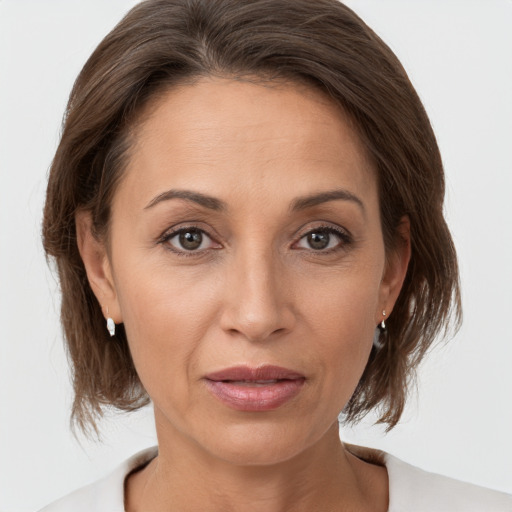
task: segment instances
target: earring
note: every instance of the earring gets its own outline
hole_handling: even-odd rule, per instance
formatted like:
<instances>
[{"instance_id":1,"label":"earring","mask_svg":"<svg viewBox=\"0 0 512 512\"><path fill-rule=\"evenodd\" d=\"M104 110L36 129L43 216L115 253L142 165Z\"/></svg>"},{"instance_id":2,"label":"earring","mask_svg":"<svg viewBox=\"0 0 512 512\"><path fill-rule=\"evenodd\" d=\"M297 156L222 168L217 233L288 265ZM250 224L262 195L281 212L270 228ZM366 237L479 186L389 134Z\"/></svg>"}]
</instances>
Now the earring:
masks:
<instances>
[{"instance_id":1,"label":"earring","mask_svg":"<svg viewBox=\"0 0 512 512\"><path fill-rule=\"evenodd\" d=\"M385 320L386 313L384 309L382 313L384 318L382 320L380 324L381 329L384 330L386 329Z\"/></svg>"},{"instance_id":2,"label":"earring","mask_svg":"<svg viewBox=\"0 0 512 512\"><path fill-rule=\"evenodd\" d=\"M115 335L115 324L112 318L108 316L107 321L107 328L111 337Z\"/></svg>"},{"instance_id":3,"label":"earring","mask_svg":"<svg viewBox=\"0 0 512 512\"><path fill-rule=\"evenodd\" d=\"M381 336L380 323L379 326L375 329L374 333L373 342L373 347L378 350L380 350L384 345L382 338L381 340Z\"/></svg>"},{"instance_id":4,"label":"earring","mask_svg":"<svg viewBox=\"0 0 512 512\"><path fill-rule=\"evenodd\" d=\"M108 315L108 306L107 309L107 330L108 330L111 337L115 335L115 324L114 320L110 317Z\"/></svg>"}]
</instances>

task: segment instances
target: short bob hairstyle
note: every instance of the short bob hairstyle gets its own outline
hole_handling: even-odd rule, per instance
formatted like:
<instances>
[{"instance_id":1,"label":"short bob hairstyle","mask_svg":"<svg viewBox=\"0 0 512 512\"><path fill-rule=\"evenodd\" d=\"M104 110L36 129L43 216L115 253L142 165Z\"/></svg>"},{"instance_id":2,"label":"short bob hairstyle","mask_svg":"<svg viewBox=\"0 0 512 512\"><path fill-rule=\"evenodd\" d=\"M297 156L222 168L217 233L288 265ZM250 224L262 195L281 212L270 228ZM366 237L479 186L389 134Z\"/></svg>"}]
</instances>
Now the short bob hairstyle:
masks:
<instances>
[{"instance_id":1,"label":"short bob hairstyle","mask_svg":"<svg viewBox=\"0 0 512 512\"><path fill-rule=\"evenodd\" d=\"M321 90L353 123L371 159L378 185L382 229L387 253L401 243L398 226L404 215L410 219L412 255L405 281L385 331L375 343L357 388L343 411L346 422L354 423L375 407L389 431L399 421L416 368L431 344L453 324L459 325L461 314L458 268L454 246L443 216L444 174L438 146L425 110L398 59L384 42L353 12L337 0L146 0L134 7L102 41L82 69L71 92L63 124L62 137L51 166L43 222L43 235L45 252L56 260L62 293L61 317L71 365L75 396L71 418L84 432L95 429L106 405L130 412L150 402L136 372L123 328L119 325L115 338L109 339L102 311L90 287L77 245L75 215L80 209L91 213L95 237L108 244L110 206L130 152L134 130L148 108L148 102L178 84L191 84L202 77L218 77L259 82L280 81L305 85Z\"/></svg>"}]
</instances>

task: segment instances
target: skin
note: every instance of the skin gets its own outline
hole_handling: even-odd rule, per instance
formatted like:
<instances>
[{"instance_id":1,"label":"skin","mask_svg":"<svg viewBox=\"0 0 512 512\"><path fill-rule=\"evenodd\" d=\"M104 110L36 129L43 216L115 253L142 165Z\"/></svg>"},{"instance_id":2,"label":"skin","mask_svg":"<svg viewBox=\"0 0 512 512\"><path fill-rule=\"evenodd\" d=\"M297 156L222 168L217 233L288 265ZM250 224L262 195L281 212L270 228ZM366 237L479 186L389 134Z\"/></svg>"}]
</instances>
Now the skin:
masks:
<instances>
[{"instance_id":1,"label":"skin","mask_svg":"<svg viewBox=\"0 0 512 512\"><path fill-rule=\"evenodd\" d=\"M386 511L388 504L387 469L352 456L339 440L337 418L359 381L369 356L374 332L385 311L388 318L402 285L410 255L409 243L386 255L382 236L376 177L359 138L341 110L319 92L296 84L274 82L271 86L218 78L205 78L192 85L174 88L158 99L136 130L128 166L113 200L109 247L91 236L89 215L77 214L79 245L93 291L117 324L123 322L137 371L153 402L159 446L159 457L126 480L126 511L343 511ZM210 394L203 381L207 373L242 364L255 367L270 363L302 373L306 379L298 395L275 410L260 412L236 411ZM225 202L225 211L215 211L182 198L154 200L170 189L200 192ZM300 196L341 189L355 198L329 200L294 212L289 207ZM184 248L174 230L194 226L203 234L199 249ZM322 226L343 232L322 232L326 248L311 245L312 235ZM402 236L408 240L408 227L405 221Z\"/></svg>"}]
</instances>

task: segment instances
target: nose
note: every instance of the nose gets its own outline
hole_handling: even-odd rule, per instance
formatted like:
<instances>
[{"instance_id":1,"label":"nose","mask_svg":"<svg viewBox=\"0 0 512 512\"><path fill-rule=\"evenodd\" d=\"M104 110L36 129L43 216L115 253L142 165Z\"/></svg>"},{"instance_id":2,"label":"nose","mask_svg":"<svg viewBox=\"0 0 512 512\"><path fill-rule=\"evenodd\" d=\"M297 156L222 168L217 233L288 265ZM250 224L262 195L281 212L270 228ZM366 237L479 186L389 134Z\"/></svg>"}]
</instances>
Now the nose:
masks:
<instances>
[{"instance_id":1,"label":"nose","mask_svg":"<svg viewBox=\"0 0 512 512\"><path fill-rule=\"evenodd\" d=\"M256 252L241 254L234 258L226 272L227 276L224 285L224 295L223 310L221 316L221 327L228 333L241 335L251 342L264 341L277 335L293 331L296 319L292 302L291 283L287 282L287 274L273 255L266 253Z\"/></svg>"}]
</instances>

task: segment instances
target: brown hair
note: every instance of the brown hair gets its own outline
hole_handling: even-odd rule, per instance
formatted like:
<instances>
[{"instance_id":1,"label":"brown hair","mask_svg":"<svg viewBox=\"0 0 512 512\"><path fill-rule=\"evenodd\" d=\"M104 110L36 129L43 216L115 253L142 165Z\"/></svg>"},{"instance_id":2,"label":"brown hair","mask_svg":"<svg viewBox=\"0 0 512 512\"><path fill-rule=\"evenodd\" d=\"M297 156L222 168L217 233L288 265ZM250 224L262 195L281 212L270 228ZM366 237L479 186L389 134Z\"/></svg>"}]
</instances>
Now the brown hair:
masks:
<instances>
[{"instance_id":1,"label":"brown hair","mask_svg":"<svg viewBox=\"0 0 512 512\"><path fill-rule=\"evenodd\" d=\"M375 344L360 382L344 411L346 420L354 422L375 407L380 407L380 421L392 428L401 416L411 379L420 360L439 334L445 334L452 314L460 322L460 297L455 249L443 216L444 175L437 143L424 108L397 57L355 13L336 0L147 0L134 7L98 46L81 71L71 93L63 125L62 137L51 167L44 213L43 235L45 251L56 260L62 292L62 322L72 367L75 396L71 418L85 431L102 415L102 406L111 405L123 410L134 410L149 402L132 362L124 330L119 326L115 338L110 341L99 305L89 285L76 243L75 213L82 208L91 212L96 236L107 237L111 201L130 150L130 132L150 98L172 86L206 76L221 76L236 79L253 76L268 80L279 79L307 83L324 91L353 121L374 164L378 182L383 233L388 252L400 242L396 227L405 214L410 218L412 257L403 287L379 344Z\"/></svg>"}]
</instances>

